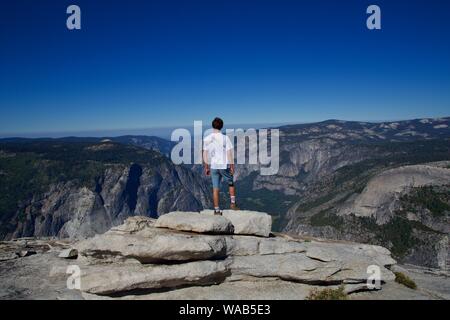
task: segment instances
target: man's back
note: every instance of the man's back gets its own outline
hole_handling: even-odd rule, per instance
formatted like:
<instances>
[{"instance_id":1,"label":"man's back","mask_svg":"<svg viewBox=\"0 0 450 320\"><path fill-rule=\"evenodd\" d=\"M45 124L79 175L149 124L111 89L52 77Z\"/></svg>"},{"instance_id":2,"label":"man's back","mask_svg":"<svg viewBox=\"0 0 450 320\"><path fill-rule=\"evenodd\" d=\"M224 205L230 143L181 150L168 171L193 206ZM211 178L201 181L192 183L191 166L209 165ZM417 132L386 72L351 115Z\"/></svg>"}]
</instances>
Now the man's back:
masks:
<instances>
[{"instance_id":1,"label":"man's back","mask_svg":"<svg viewBox=\"0 0 450 320\"><path fill-rule=\"evenodd\" d=\"M227 155L227 151L233 149L232 143L230 139L225 135L220 132L213 132L204 138L204 145L203 149L208 152L209 159L212 169L226 169L229 162Z\"/></svg>"}]
</instances>

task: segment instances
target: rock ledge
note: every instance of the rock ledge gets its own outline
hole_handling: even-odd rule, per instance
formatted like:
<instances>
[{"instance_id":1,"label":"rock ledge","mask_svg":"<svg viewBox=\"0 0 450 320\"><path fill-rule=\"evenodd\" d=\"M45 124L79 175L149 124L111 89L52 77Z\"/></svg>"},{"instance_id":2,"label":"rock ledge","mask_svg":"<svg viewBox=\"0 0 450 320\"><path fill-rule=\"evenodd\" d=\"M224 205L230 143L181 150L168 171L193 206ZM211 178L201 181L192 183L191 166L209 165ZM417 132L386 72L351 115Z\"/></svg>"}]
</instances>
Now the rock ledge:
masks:
<instances>
[{"instance_id":1,"label":"rock ledge","mask_svg":"<svg viewBox=\"0 0 450 320\"><path fill-rule=\"evenodd\" d=\"M61 257L72 258L76 252L81 272L81 290L85 298L92 299L118 298L179 299L184 291L193 299L203 299L211 287L209 299L249 299L248 293L251 287L262 291L266 286L269 291L254 296L265 299L279 297L285 299L305 296L305 290L317 286L332 286L343 285L348 293L369 290L366 284L368 266L377 265L380 269L382 283L393 282L394 274L388 269L396 263L387 249L377 246L349 243L297 239L283 235L268 237L267 226L271 224L264 213L225 212L223 217L211 215L207 210L201 213L174 212L162 216L156 221L147 217L131 217L122 224L101 235L75 243L71 250L64 251ZM232 232L238 232L250 235L237 235Z\"/></svg>"}]
</instances>

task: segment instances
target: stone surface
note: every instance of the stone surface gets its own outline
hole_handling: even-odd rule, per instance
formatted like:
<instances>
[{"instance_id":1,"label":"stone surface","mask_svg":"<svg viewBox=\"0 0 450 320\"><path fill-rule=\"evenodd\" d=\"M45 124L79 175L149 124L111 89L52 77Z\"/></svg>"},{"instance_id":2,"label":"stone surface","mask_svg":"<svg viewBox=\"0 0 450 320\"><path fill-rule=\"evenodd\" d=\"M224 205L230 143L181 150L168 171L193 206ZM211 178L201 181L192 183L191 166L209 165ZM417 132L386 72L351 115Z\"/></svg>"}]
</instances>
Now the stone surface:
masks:
<instances>
[{"instance_id":1,"label":"stone surface","mask_svg":"<svg viewBox=\"0 0 450 320\"><path fill-rule=\"evenodd\" d=\"M155 227L155 220L145 217L131 217L122 224L101 235L74 243L26 239L0 243L0 256L7 256L13 253L28 250L36 251L35 255L17 258L0 262L0 298L11 299L219 299L305 299L313 289L337 288L342 284L350 299L449 299L450 279L446 273L426 270L406 268L400 269L384 247L345 242L337 242L314 239L305 240L281 234L277 234L269 238L246 235L203 234ZM382 279L382 289L376 292L369 289L366 284L368 266L379 266ZM81 291L67 289L68 265L76 265L81 271ZM418 285L418 290L412 290L394 282L394 274L389 270L404 270ZM70 256L70 251L75 249L79 252L77 260L62 259L57 256L63 252L63 256Z\"/></svg>"},{"instance_id":2,"label":"stone surface","mask_svg":"<svg viewBox=\"0 0 450 320\"><path fill-rule=\"evenodd\" d=\"M397 189L391 192L389 185L395 185L403 180L408 185L429 180L438 181L448 175L434 174L432 169L420 170L414 173L409 170L389 171L390 177L379 177L361 194L364 183L387 169L378 161L359 174L360 165L378 158L381 151L383 156L391 159L389 169L408 163L415 163L436 146L445 151L449 143L442 137L448 137L450 118L441 119L426 119L386 123L359 123L338 121L283 127L280 133L280 170L276 176L265 176L256 174L260 169L259 165L239 166L236 172L237 182L245 180L250 192L255 191L253 201L260 202L261 210L272 204L259 197L257 190L277 192L279 203L290 204L289 212L279 212L280 217L286 218L278 225L290 225L283 231L306 232L312 236L372 243L371 231L360 232L346 219L339 231L327 226L314 231L303 229L309 222L307 218L325 209L337 209L345 216L354 209L356 215L376 217L380 223L387 221L396 208L391 200L396 200ZM43 186L44 194L32 192L24 203L19 203L15 214L1 222L11 226L9 233L5 235L5 239L25 236L88 237L101 233L122 222L126 217L140 214L154 217L174 210L195 211L211 206L211 194L207 179L202 179L196 166L193 170L172 164L166 159L156 158L153 164L142 165L127 163L107 164L96 186L80 186L76 177L71 181ZM431 239L420 236L412 249L413 254L402 262L445 267L442 249L431 250L433 246L446 240L437 236ZM450 224L443 219L437 219L429 214L408 214L408 219L421 221L427 227L447 233ZM385 148L388 141L416 141L421 140L417 147L420 152L409 152L409 144L396 144L394 148ZM97 153L104 149L116 151L111 143L95 143L85 150ZM142 142L150 138L129 137L125 141L146 148L160 144ZM351 174L342 176L349 179L335 186L331 182L340 177L343 166ZM348 200L349 207L337 208L344 198ZM383 147L378 144L356 143L353 142L383 141ZM13 152L5 150L5 146L0 152L5 156L13 156ZM300 208L310 208L309 204L317 206L304 212ZM382 245L389 246L390 239L385 239ZM426 240L431 245L421 246L422 240ZM384 191L388 191L393 197L385 197ZM82 160L88 165L90 157ZM449 171L448 165L440 167ZM325 203L317 200L331 199ZM60 145L61 141L55 142L55 146ZM143 150L139 149L137 154L142 154ZM297 197L292 204L292 196ZM119 155L122 149L113 154ZM406 162L403 156L409 157ZM26 211L26 219L22 218Z\"/></svg>"},{"instance_id":3,"label":"stone surface","mask_svg":"<svg viewBox=\"0 0 450 320\"><path fill-rule=\"evenodd\" d=\"M19 257L17 254L18 253L12 252L14 253L6 253L0 254L0 262L3 261L5 261L15 259Z\"/></svg>"},{"instance_id":4,"label":"stone surface","mask_svg":"<svg viewBox=\"0 0 450 320\"><path fill-rule=\"evenodd\" d=\"M142 220L138 220L134 217L132 221L128 219L125 223L123 228L114 228L103 235L99 235L79 242L75 246L81 256L99 260L106 259L119 261L123 261L129 259L133 259L143 263L151 263L169 261L187 261L211 259L216 259L225 257L226 251L226 240L220 236L202 235L177 232L166 229L154 227L150 225L140 228L136 227L137 223L142 225Z\"/></svg>"},{"instance_id":5,"label":"stone surface","mask_svg":"<svg viewBox=\"0 0 450 320\"><path fill-rule=\"evenodd\" d=\"M233 234L234 229L232 223L227 219L221 216L199 214L198 212L183 212L172 212L159 217L155 223L155 227L172 229L182 231L188 231L201 233L222 234Z\"/></svg>"},{"instance_id":6,"label":"stone surface","mask_svg":"<svg viewBox=\"0 0 450 320\"><path fill-rule=\"evenodd\" d=\"M267 277L276 277L284 280L315 284L333 284L345 282L356 283L366 282L367 276L367 267L373 263L369 260L357 258L346 261L343 260L330 262L324 262L312 259L303 254L291 254L266 255L262 256L235 256L231 265L232 274L239 274L262 278ZM383 281L394 281L394 276L390 270L380 266L381 273Z\"/></svg>"},{"instance_id":7,"label":"stone surface","mask_svg":"<svg viewBox=\"0 0 450 320\"><path fill-rule=\"evenodd\" d=\"M70 249L66 249L62 250L58 256L58 257L63 258L69 259L74 258L76 258L78 256L78 252L77 250L73 248L68 248Z\"/></svg>"},{"instance_id":8,"label":"stone surface","mask_svg":"<svg viewBox=\"0 0 450 320\"><path fill-rule=\"evenodd\" d=\"M157 220L144 216L134 216L127 218L121 225L111 228L109 232L121 233L126 234L132 234L143 230L154 225L154 222Z\"/></svg>"},{"instance_id":9,"label":"stone surface","mask_svg":"<svg viewBox=\"0 0 450 320\"><path fill-rule=\"evenodd\" d=\"M289 240L277 237L275 238L265 238L249 236L243 236L235 235L237 236L226 237L227 245L227 254L239 256L250 255L258 255L286 253L305 252L306 248L303 242Z\"/></svg>"},{"instance_id":10,"label":"stone surface","mask_svg":"<svg viewBox=\"0 0 450 320\"><path fill-rule=\"evenodd\" d=\"M171 291L140 295L131 295L122 297L121 299L130 300L182 300L186 299L193 300L246 300L250 299L259 300L296 300L305 299L314 287L309 285L279 280L272 280L255 281L244 280L237 282L226 282L209 286L198 286L176 289ZM88 300L107 299L109 298L90 294L83 294L83 297Z\"/></svg>"},{"instance_id":11,"label":"stone surface","mask_svg":"<svg viewBox=\"0 0 450 320\"><path fill-rule=\"evenodd\" d=\"M407 188L416 187L426 185L442 185L449 184L450 178L450 169L427 165L410 165L388 170L385 171L371 179L365 188L348 207L343 208L340 214L353 214L357 216L376 218L377 222L381 224L387 223L392 217L396 208L390 207L396 195L402 192Z\"/></svg>"},{"instance_id":12,"label":"stone surface","mask_svg":"<svg viewBox=\"0 0 450 320\"><path fill-rule=\"evenodd\" d=\"M243 210L236 211L232 210L223 210L223 216L229 220L230 220L234 227L234 233L244 235L255 235L264 237L268 237L270 235L272 224L272 220L271 216L266 213L253 211ZM203 210L200 214L213 215L213 210Z\"/></svg>"},{"instance_id":13,"label":"stone surface","mask_svg":"<svg viewBox=\"0 0 450 320\"><path fill-rule=\"evenodd\" d=\"M40 241L39 246L45 243L49 244L55 249L43 251L37 250L35 255L24 257L17 257L12 260L4 261L0 262L0 300L14 300L31 299L31 300L82 299L80 291L68 289L66 283L68 275L66 272L68 266L75 263L74 261L65 259L58 258L58 254L64 246L57 243L51 240L46 241ZM25 243L15 242L9 242L7 246L0 246L0 253L5 254L18 251L25 247Z\"/></svg>"},{"instance_id":14,"label":"stone surface","mask_svg":"<svg viewBox=\"0 0 450 320\"><path fill-rule=\"evenodd\" d=\"M30 256L36 254L36 251L32 250L20 250L22 251L18 251L17 254L20 257L25 257Z\"/></svg>"},{"instance_id":15,"label":"stone surface","mask_svg":"<svg viewBox=\"0 0 450 320\"><path fill-rule=\"evenodd\" d=\"M231 266L232 273L238 275L246 275L259 278L272 277L276 277L284 280L300 282L322 282L324 281L340 270L340 266L336 264L329 264L310 259L303 254L280 254L276 255L269 255L237 256L233 257L233 262Z\"/></svg>"},{"instance_id":16,"label":"stone surface","mask_svg":"<svg viewBox=\"0 0 450 320\"><path fill-rule=\"evenodd\" d=\"M209 187L199 174L188 168L181 166L176 166L168 159L152 153L149 157L156 156L157 160L147 164L116 163L107 165L99 175L103 178L98 181L97 189L82 186L77 182L82 177L76 177L72 180L59 183L50 183L43 186L45 193L33 193L25 203L21 203L13 217L8 221L1 221L1 223L11 223L14 227L11 232L3 236L0 240L8 240L20 237L31 236L41 237L52 236L60 238L82 239L106 232L112 227L120 224L128 217L138 215L151 215L155 217L162 214L178 210L185 211L198 211L206 207L212 207ZM117 155L134 151L118 144L113 147L118 148ZM89 156L78 155L82 164L88 166L92 164ZM20 212L27 212L27 218L23 220L19 219ZM142 149L136 149L137 155L142 157ZM85 155L91 152L99 152L93 148L100 145L95 145ZM132 184L136 188L129 188ZM131 201L126 199L136 199Z\"/></svg>"},{"instance_id":17,"label":"stone surface","mask_svg":"<svg viewBox=\"0 0 450 320\"><path fill-rule=\"evenodd\" d=\"M83 292L99 294L107 294L122 293L135 290L139 290L169 288L176 288L185 285L201 285L212 284L220 282L229 274L226 261L197 261L187 263L172 265L111 265L106 268L97 266L91 266L82 270L81 281L81 289Z\"/></svg>"},{"instance_id":18,"label":"stone surface","mask_svg":"<svg viewBox=\"0 0 450 320\"><path fill-rule=\"evenodd\" d=\"M408 276L409 278L413 279L417 286L417 291L421 292L422 294L426 294L435 298L436 299L441 299L450 300L450 272L443 271L439 269L434 269L426 268L410 265L404 265L400 266L396 265L392 269L396 272L401 272Z\"/></svg>"},{"instance_id":19,"label":"stone surface","mask_svg":"<svg viewBox=\"0 0 450 320\"><path fill-rule=\"evenodd\" d=\"M395 264L396 262L391 256L390 251L380 246L361 244L344 243L322 242L313 241L315 242L307 242L303 244L306 249L306 255L310 258L325 262L338 261L352 261L355 257L359 257L380 266L389 266Z\"/></svg>"}]
</instances>

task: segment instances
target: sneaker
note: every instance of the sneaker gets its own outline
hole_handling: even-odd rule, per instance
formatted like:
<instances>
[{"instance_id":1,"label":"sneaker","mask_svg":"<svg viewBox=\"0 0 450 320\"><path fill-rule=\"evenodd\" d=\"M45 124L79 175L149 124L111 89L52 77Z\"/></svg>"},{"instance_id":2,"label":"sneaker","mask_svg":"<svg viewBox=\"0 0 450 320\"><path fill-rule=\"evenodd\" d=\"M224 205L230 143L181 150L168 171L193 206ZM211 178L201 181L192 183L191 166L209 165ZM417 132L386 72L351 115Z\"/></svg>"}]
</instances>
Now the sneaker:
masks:
<instances>
[{"instance_id":1,"label":"sneaker","mask_svg":"<svg viewBox=\"0 0 450 320\"><path fill-rule=\"evenodd\" d=\"M217 212L215 209L214 214L214 215L218 215L222 216L222 211L218 210Z\"/></svg>"},{"instance_id":2,"label":"sneaker","mask_svg":"<svg viewBox=\"0 0 450 320\"><path fill-rule=\"evenodd\" d=\"M230 208L232 210L240 210L238 206L234 203L231 203Z\"/></svg>"}]
</instances>

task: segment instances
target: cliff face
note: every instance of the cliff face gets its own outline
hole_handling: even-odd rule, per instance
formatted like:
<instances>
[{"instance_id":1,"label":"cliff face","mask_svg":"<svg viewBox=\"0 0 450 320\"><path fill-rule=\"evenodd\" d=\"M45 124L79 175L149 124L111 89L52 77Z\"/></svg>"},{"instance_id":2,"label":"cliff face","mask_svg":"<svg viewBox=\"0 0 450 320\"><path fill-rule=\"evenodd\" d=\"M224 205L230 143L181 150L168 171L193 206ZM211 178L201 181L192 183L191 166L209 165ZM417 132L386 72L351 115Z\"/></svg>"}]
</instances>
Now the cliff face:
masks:
<instances>
[{"instance_id":1,"label":"cliff face","mask_svg":"<svg viewBox=\"0 0 450 320\"><path fill-rule=\"evenodd\" d=\"M193 173L182 168L163 165L157 168L143 167L135 164L130 166L114 165L105 170L94 189L76 186L71 182L50 185L50 190L42 195L36 196L21 205L25 214L25 219L20 219L17 214L13 219L18 221L16 229L5 238L14 238L30 236L55 236L63 238L73 238L86 237L105 232L111 227L122 223L125 218L135 215L143 215L153 217L157 217L161 214L176 210L200 210L210 205L210 200L207 195L207 187L195 179Z\"/></svg>"},{"instance_id":2,"label":"cliff face","mask_svg":"<svg viewBox=\"0 0 450 320\"><path fill-rule=\"evenodd\" d=\"M449 246L447 240L449 210L443 212L441 217L436 217L425 210L398 214L402 207L399 196L407 193L406 187L426 185L441 185L448 180L448 165L443 164L440 169L426 164L437 161L450 160L450 118L441 118L379 123L353 122L332 120L319 123L280 127L280 170L276 176L260 176L255 166L238 167L238 187L242 208L253 209L270 212L275 218L275 229L291 233L378 244L391 248L399 261L435 267L444 267ZM424 165L423 170L407 171L415 165ZM397 236L403 234L403 238Z\"/></svg>"},{"instance_id":3,"label":"cliff face","mask_svg":"<svg viewBox=\"0 0 450 320\"><path fill-rule=\"evenodd\" d=\"M448 269L449 265L450 201L450 176L449 161L420 165L404 166L383 171L369 180L361 191L349 190L342 191L304 211L301 204L290 212L291 221L285 227L286 231L301 234L305 234L333 239L344 239L379 244L391 249L395 257L405 263Z\"/></svg>"},{"instance_id":4,"label":"cliff face","mask_svg":"<svg viewBox=\"0 0 450 320\"><path fill-rule=\"evenodd\" d=\"M10 206L0 215L4 239L31 236L50 236L75 238L92 236L97 233L103 233L113 226L120 224L129 216L138 215L153 217L175 210L200 210L211 205L210 191L204 181L198 178L194 172L181 166L175 166L166 158L147 150L108 143L80 145L78 152L67 156L77 158L76 163L67 164L71 169L80 168L71 175L63 168L58 167L62 161L54 158L61 156L63 151L41 154L29 160L27 165L37 169L29 174L29 186L24 185L27 181L19 182L19 190ZM30 169L24 165L16 169L17 164L28 152L8 153L10 163L4 163L4 172L11 176L11 185L6 182L2 187L11 189L24 172ZM109 155L105 157L106 153L111 153L112 162Z\"/></svg>"},{"instance_id":5,"label":"cliff face","mask_svg":"<svg viewBox=\"0 0 450 320\"><path fill-rule=\"evenodd\" d=\"M280 223L275 227L281 230L290 218L288 213L294 210L299 203L310 203L337 192L350 183L361 189L370 177L384 170L404 165L425 163L433 161L450 160L450 146L449 142L450 132L450 118L441 119L422 119L406 121L379 123L355 122L332 120L318 123L280 127L280 168L278 174L273 176L263 176L258 174L258 166L253 165L239 166L236 175L238 186L242 195L241 206L269 212L279 217ZM275 197L278 201L278 206L271 205Z\"/></svg>"}]
</instances>

